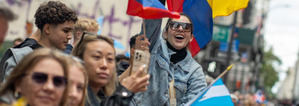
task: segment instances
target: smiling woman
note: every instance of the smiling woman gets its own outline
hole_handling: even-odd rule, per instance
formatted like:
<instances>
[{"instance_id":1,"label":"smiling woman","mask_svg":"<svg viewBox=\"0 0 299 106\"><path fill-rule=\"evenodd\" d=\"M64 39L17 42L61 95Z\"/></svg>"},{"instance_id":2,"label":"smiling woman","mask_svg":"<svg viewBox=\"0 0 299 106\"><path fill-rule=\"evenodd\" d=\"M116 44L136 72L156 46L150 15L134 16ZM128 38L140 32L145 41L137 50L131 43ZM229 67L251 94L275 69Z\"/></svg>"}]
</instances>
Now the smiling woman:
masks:
<instances>
[{"instance_id":1,"label":"smiling woman","mask_svg":"<svg viewBox=\"0 0 299 106\"><path fill-rule=\"evenodd\" d=\"M24 104L27 104L31 106L60 106L64 105L64 101L66 100L68 71L66 56L58 51L49 49L39 49L24 57L21 61L11 73L7 80L4 84L0 90L0 95L2 102L6 102L7 104L11 104L21 102ZM22 100L17 102L16 100Z\"/></svg>"}]
</instances>

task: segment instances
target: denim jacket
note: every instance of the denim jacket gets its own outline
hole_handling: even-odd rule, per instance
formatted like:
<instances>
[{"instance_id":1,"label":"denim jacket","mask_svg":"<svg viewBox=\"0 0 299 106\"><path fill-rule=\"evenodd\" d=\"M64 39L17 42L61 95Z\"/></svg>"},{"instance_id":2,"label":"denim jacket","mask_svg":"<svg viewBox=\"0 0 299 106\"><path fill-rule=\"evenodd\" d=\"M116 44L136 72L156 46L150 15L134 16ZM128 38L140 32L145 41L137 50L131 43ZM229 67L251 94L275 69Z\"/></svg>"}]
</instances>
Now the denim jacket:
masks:
<instances>
[{"instance_id":1,"label":"denim jacket","mask_svg":"<svg viewBox=\"0 0 299 106\"><path fill-rule=\"evenodd\" d=\"M194 60L189 51L186 57L181 61L175 64L171 63L170 60L171 55L174 53L172 50L168 49L166 42L162 37L160 32L161 20L146 20L146 36L148 37L151 44L150 47L151 57L150 66L149 64L150 83L146 92L138 93L135 96L131 105L144 106L169 106L169 82L174 78L175 83L174 86L176 94L176 100L178 106L183 105L191 100L207 86L204 74L201 66Z\"/></svg>"}]
</instances>

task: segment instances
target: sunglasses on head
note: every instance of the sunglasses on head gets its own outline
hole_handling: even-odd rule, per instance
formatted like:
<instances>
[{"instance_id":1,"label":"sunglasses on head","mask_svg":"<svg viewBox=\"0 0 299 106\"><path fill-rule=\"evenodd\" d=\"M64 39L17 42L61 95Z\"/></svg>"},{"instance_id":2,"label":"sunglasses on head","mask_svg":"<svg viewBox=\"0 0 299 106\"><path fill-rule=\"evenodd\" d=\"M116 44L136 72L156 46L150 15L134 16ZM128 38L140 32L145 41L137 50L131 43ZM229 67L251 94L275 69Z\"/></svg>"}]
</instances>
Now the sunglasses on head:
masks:
<instances>
[{"instance_id":1,"label":"sunglasses on head","mask_svg":"<svg viewBox=\"0 0 299 106\"><path fill-rule=\"evenodd\" d=\"M182 27L183 31L187 32L191 32L192 30L192 24L190 23L185 23L172 21L170 22L169 23L169 27L173 30L179 30L180 26Z\"/></svg>"},{"instance_id":2,"label":"sunglasses on head","mask_svg":"<svg viewBox=\"0 0 299 106\"><path fill-rule=\"evenodd\" d=\"M45 84L48 80L48 74L40 72L34 72L32 75L32 80L39 84ZM66 85L67 81L67 79L65 77L61 76L54 76L52 79L53 83L55 87L62 87Z\"/></svg>"},{"instance_id":3,"label":"sunglasses on head","mask_svg":"<svg viewBox=\"0 0 299 106\"><path fill-rule=\"evenodd\" d=\"M77 45L80 45L82 42L85 36L89 35L94 36L100 36L94 33L84 31L82 34L81 38Z\"/></svg>"}]
</instances>

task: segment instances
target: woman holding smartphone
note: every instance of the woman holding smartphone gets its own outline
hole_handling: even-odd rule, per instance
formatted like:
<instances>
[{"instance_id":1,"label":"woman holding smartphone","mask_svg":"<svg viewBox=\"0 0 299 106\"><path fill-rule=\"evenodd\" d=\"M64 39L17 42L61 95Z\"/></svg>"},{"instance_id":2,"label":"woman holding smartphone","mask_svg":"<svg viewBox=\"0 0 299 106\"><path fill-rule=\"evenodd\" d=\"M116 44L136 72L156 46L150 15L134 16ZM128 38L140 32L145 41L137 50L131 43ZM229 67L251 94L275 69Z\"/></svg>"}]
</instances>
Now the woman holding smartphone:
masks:
<instances>
[{"instance_id":1,"label":"woman holding smartphone","mask_svg":"<svg viewBox=\"0 0 299 106\"><path fill-rule=\"evenodd\" d=\"M89 79L89 83L87 89L88 93L86 94L88 95L85 106L125 106L129 104L134 94L135 93L144 91L148 88L146 87L149 83L148 81L150 76L148 75L142 77L138 77L142 72L144 68L140 67L140 71L126 78L120 82L118 80L116 70L116 65L115 58L116 52L113 44L113 40L109 38L103 36L99 36L89 33L84 33L81 39L73 51L73 55L79 57L85 62L85 66L88 74Z\"/></svg>"}]
</instances>

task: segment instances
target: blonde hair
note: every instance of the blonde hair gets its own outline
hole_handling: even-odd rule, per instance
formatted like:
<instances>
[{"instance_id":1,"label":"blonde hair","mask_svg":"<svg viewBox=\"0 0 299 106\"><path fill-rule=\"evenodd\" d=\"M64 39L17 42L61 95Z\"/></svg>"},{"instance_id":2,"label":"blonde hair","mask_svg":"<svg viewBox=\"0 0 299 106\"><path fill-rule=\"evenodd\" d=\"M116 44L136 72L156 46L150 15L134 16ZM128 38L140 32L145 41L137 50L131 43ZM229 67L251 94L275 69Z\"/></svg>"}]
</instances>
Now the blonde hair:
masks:
<instances>
[{"instance_id":1,"label":"blonde hair","mask_svg":"<svg viewBox=\"0 0 299 106\"><path fill-rule=\"evenodd\" d=\"M68 56L71 57L66 60L68 60L67 62L69 69L71 68L70 67L74 66L78 68L79 68L79 70L83 73L84 79L84 89L83 87L84 91L83 89L82 99L79 105L80 106L84 106L85 102L85 98L87 93L86 94L87 90L88 80L88 76L85 68L82 63L83 63L83 61L75 57ZM70 72L71 74L71 70L68 70L70 71L69 74Z\"/></svg>"},{"instance_id":2,"label":"blonde hair","mask_svg":"<svg viewBox=\"0 0 299 106\"><path fill-rule=\"evenodd\" d=\"M87 18L79 18L79 20L75 23L74 28L74 32L79 31L88 31L93 30L98 31L99 29L99 25L96 20Z\"/></svg>"},{"instance_id":3,"label":"blonde hair","mask_svg":"<svg viewBox=\"0 0 299 106\"><path fill-rule=\"evenodd\" d=\"M64 77L68 79L68 72L67 61L65 55L57 50L42 48L43 49L38 49L29 54L25 56L24 57L17 66L16 66L8 77L7 80L1 88L0 91L0 96L5 95L5 93L11 91L12 93L16 93L17 92L16 89L19 85L21 81L37 64L43 60L48 59L52 59L59 63L62 67L63 69ZM66 88L64 90L62 98L59 105L62 106L64 105L67 97L67 93L69 88L67 85ZM18 97L13 97L16 98Z\"/></svg>"},{"instance_id":4,"label":"blonde hair","mask_svg":"<svg viewBox=\"0 0 299 106\"><path fill-rule=\"evenodd\" d=\"M100 35L102 36L90 35L92 36L87 36L83 37L82 41L78 43L75 47L72 52L73 55L78 57L83 60L84 52L86 49L88 43L96 41L102 41L106 42L114 48L113 41L113 40L107 37ZM103 89L106 96L111 96L114 92L116 90L116 86L118 86L118 81L117 77L116 70L112 70L112 78L108 83L108 84L104 86L104 89ZM114 52L115 54L115 49Z\"/></svg>"}]
</instances>

